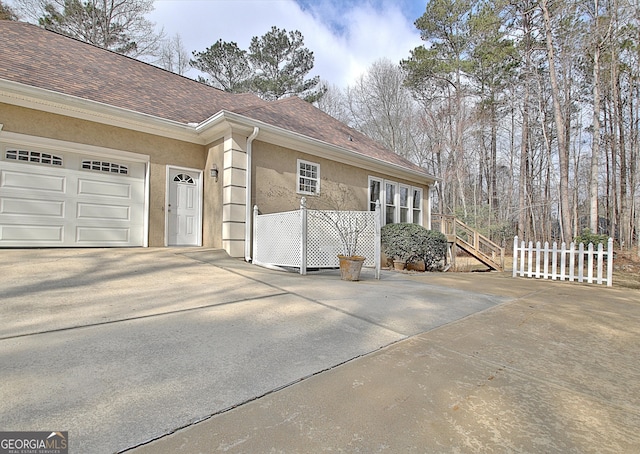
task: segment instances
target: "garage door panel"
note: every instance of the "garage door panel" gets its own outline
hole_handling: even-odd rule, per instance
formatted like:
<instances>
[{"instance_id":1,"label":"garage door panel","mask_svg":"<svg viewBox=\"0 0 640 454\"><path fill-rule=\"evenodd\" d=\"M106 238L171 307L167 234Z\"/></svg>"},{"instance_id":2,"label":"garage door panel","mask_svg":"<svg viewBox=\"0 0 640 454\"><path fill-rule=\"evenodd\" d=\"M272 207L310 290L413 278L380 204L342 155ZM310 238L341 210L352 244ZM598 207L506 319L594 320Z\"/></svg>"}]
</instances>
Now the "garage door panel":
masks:
<instances>
[{"instance_id":1,"label":"garage door panel","mask_svg":"<svg viewBox=\"0 0 640 454\"><path fill-rule=\"evenodd\" d=\"M131 184L127 183L112 182L94 179L78 178L78 196L90 196L115 197L129 199L131 198L132 194Z\"/></svg>"},{"instance_id":2,"label":"garage door panel","mask_svg":"<svg viewBox=\"0 0 640 454\"><path fill-rule=\"evenodd\" d=\"M87 245L100 244L109 244L114 245L129 244L131 237L131 229L129 228L89 227L78 227L76 231L77 235L76 239L79 244L87 243Z\"/></svg>"},{"instance_id":3,"label":"garage door panel","mask_svg":"<svg viewBox=\"0 0 640 454\"><path fill-rule=\"evenodd\" d=\"M64 227L59 225L30 225L21 224L17 225L0 225L0 244L5 244L8 246L38 246L44 244L49 245L53 244L62 245L64 237Z\"/></svg>"},{"instance_id":4,"label":"garage door panel","mask_svg":"<svg viewBox=\"0 0 640 454\"><path fill-rule=\"evenodd\" d=\"M63 218L64 216L65 202L58 200L47 200L24 198L19 198L5 197L0 200L0 214L8 216L28 216Z\"/></svg>"},{"instance_id":5,"label":"garage door panel","mask_svg":"<svg viewBox=\"0 0 640 454\"><path fill-rule=\"evenodd\" d=\"M80 220L87 220L91 219L96 220L108 220L131 221L131 207L127 206L103 204L87 203L82 202L77 204L77 218Z\"/></svg>"},{"instance_id":6,"label":"garage door panel","mask_svg":"<svg viewBox=\"0 0 640 454\"><path fill-rule=\"evenodd\" d=\"M47 174L25 172L9 170L3 170L0 177L0 188L16 189L22 191L39 191L54 192L64 194L66 185L66 178L63 176L59 176Z\"/></svg>"}]
</instances>

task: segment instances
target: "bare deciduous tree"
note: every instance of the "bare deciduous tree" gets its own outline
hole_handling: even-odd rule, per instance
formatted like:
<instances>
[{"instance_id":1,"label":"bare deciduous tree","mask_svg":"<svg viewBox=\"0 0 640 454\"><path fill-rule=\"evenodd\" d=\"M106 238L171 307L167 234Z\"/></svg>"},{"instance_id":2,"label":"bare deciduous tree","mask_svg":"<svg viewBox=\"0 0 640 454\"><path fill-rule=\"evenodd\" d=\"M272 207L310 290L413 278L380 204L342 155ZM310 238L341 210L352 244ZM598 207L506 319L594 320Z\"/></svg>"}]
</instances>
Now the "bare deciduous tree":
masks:
<instances>
[{"instance_id":1,"label":"bare deciduous tree","mask_svg":"<svg viewBox=\"0 0 640 454\"><path fill-rule=\"evenodd\" d=\"M153 10L153 0L49 0L14 0L17 10L26 20L40 25L46 28L101 47L136 58L144 56L154 56L158 54L160 44L164 37L163 31L157 32L154 24L144 17Z\"/></svg>"},{"instance_id":2,"label":"bare deciduous tree","mask_svg":"<svg viewBox=\"0 0 640 454\"><path fill-rule=\"evenodd\" d=\"M165 39L161 44L160 49L160 54L156 64L162 68L180 75L184 75L190 68L190 57L188 52L185 48L179 34L175 34L172 38Z\"/></svg>"}]
</instances>

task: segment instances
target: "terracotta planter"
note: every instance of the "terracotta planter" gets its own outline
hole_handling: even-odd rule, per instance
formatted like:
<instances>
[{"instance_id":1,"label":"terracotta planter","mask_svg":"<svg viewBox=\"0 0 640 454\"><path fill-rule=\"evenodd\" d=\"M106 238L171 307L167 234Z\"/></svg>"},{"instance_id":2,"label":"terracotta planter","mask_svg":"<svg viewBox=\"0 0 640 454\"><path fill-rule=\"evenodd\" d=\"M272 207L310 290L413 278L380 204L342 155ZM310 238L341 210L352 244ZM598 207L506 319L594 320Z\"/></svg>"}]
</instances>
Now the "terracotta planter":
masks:
<instances>
[{"instance_id":1,"label":"terracotta planter","mask_svg":"<svg viewBox=\"0 0 640 454\"><path fill-rule=\"evenodd\" d=\"M360 276L361 271L365 257L357 256L346 256L340 255L338 256L340 264L341 279L349 281L358 281Z\"/></svg>"},{"instance_id":2,"label":"terracotta planter","mask_svg":"<svg viewBox=\"0 0 640 454\"><path fill-rule=\"evenodd\" d=\"M415 271L424 272L426 269L424 261L420 260L422 261L407 263L407 270L411 271Z\"/></svg>"},{"instance_id":3,"label":"terracotta planter","mask_svg":"<svg viewBox=\"0 0 640 454\"><path fill-rule=\"evenodd\" d=\"M395 260L393 261L394 265L394 269L399 271L404 270L406 266L406 262L401 260Z\"/></svg>"}]
</instances>

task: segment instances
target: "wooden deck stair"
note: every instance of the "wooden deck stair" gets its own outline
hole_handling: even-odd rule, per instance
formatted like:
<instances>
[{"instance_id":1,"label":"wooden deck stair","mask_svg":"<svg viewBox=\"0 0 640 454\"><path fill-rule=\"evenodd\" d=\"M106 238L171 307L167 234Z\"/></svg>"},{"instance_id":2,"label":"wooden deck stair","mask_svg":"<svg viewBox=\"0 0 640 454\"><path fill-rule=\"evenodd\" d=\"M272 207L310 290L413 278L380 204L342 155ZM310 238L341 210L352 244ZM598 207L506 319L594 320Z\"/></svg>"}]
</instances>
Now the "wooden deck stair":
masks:
<instances>
[{"instance_id":1,"label":"wooden deck stair","mask_svg":"<svg viewBox=\"0 0 640 454\"><path fill-rule=\"evenodd\" d=\"M456 248L460 248L488 267L493 270L504 271L504 249L481 234L476 230L468 226L453 216L437 214L432 214L432 228L441 232L446 236L449 244L451 259L451 263L455 265Z\"/></svg>"}]
</instances>

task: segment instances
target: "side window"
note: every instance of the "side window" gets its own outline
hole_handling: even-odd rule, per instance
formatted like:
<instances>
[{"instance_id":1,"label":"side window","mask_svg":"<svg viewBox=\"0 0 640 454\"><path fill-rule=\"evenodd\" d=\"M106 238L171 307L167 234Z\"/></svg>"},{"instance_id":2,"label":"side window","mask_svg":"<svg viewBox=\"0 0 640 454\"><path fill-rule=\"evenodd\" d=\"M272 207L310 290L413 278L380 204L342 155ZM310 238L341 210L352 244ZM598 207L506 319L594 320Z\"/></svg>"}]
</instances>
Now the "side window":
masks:
<instances>
[{"instance_id":1,"label":"side window","mask_svg":"<svg viewBox=\"0 0 640 454\"><path fill-rule=\"evenodd\" d=\"M422 225L422 189L418 188L413 188L412 213L413 223Z\"/></svg>"},{"instance_id":2,"label":"side window","mask_svg":"<svg viewBox=\"0 0 640 454\"><path fill-rule=\"evenodd\" d=\"M382 198L381 190L382 184L382 180L374 177L369 177L369 211L375 211L376 205L376 201L380 201L382 205L385 202Z\"/></svg>"},{"instance_id":3,"label":"side window","mask_svg":"<svg viewBox=\"0 0 640 454\"><path fill-rule=\"evenodd\" d=\"M320 168L319 164L301 160L297 160L297 192L301 194L316 195L320 193Z\"/></svg>"},{"instance_id":4,"label":"side window","mask_svg":"<svg viewBox=\"0 0 640 454\"><path fill-rule=\"evenodd\" d=\"M399 190L400 214L400 223L407 223L412 222L409 209L410 209L409 202L410 204L410 189L408 186L400 185Z\"/></svg>"},{"instance_id":5,"label":"side window","mask_svg":"<svg viewBox=\"0 0 640 454\"><path fill-rule=\"evenodd\" d=\"M397 218L398 208L397 187L397 183L391 182L385 182L385 224L395 223Z\"/></svg>"}]
</instances>

